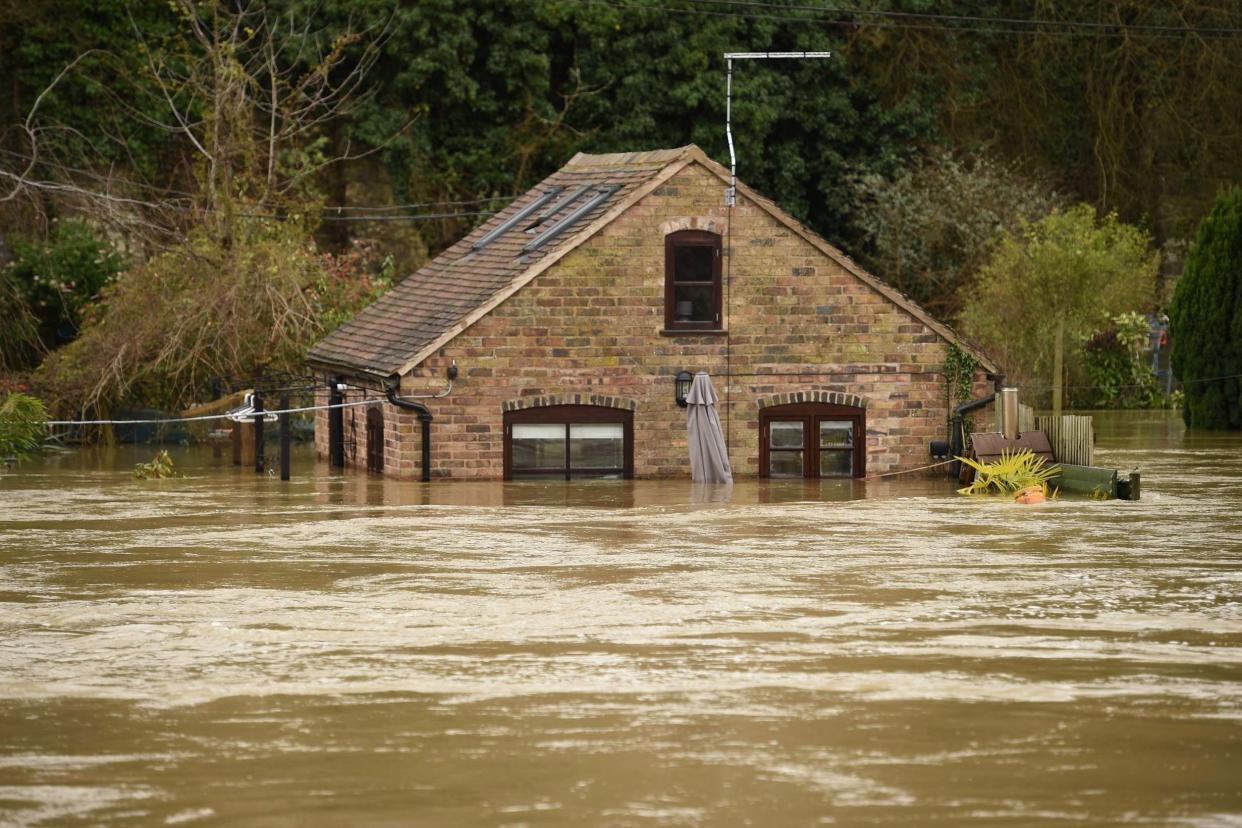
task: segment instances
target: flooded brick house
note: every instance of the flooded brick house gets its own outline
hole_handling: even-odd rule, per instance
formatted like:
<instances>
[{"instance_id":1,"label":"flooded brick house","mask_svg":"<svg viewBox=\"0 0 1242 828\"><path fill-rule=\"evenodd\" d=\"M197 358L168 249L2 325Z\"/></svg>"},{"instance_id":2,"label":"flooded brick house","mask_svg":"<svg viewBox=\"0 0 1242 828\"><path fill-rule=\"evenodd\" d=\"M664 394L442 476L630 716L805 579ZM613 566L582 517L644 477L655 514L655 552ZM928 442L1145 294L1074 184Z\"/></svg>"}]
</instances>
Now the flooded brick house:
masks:
<instances>
[{"instance_id":1,"label":"flooded brick house","mask_svg":"<svg viewBox=\"0 0 1242 828\"><path fill-rule=\"evenodd\" d=\"M735 206L725 206L730 172L692 146L649 152L577 156L312 348L309 361L335 388L330 401L356 405L316 414L316 449L333 463L405 478L688 477L685 409L678 403L678 377L706 370L717 389L735 476L851 477L925 465L930 441L945 439L948 412L943 364L951 343L978 359L977 390L986 394L994 365L949 329L760 195L739 183Z\"/></svg>"}]
</instances>

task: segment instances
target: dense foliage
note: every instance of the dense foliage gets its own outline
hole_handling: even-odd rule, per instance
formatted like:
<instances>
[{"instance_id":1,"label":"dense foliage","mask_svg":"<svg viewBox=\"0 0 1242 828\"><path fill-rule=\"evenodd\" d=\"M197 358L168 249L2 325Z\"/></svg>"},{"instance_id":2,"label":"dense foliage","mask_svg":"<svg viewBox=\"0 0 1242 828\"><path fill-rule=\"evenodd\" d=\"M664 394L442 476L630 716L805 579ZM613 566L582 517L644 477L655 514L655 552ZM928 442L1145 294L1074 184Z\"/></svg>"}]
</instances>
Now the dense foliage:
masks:
<instances>
[{"instance_id":1,"label":"dense foliage","mask_svg":"<svg viewBox=\"0 0 1242 828\"><path fill-rule=\"evenodd\" d=\"M895 176L935 143L966 151L988 145L1044 173L1060 189L1132 221L1145 220L1158 240L1185 232L1210 200L1214 181L1237 175L1242 163L1234 149L1242 133L1242 88L1233 82L1242 66L1240 39L1175 34L1178 27L1240 27L1242 8L1229 0L1208 0L1191 10L1132 0L1050 0L1035 6L1018 0L958 0L950 4L905 3L897 11L943 13L981 20L928 23L831 11L829 4L774 5L765 11L716 0L637 0L621 3L580 0L431 0L403 5L390 0L273 0L263 4L265 17L285 23L311 20L325 43L350 31L383 32L379 59L356 109L321 129L326 154L381 147L382 166L368 159L327 174L322 182L332 203L346 202L351 183L378 176L390 198L419 201L489 197L517 192L579 150L603 151L698 143L724 161L722 52L753 49L829 49L831 61L748 63L737 67L735 125L743 177L838 243L852 242L849 175ZM0 110L6 123L19 124L54 73L81 56L80 70L70 73L40 108L63 150L47 157L99 173L117 163L148 185L186 184L186 139L155 124L166 122L144 48L170 55L186 37L179 4L55 0L34 4L0 2L0 75L14 79L0 91ZM461 231L466 218L426 223L433 250ZM1169 33L1122 37L1127 27L1168 26ZM21 130L7 130L4 149L23 150ZM1041 21L1024 26L989 24L987 18ZM363 59L363 44L347 45L346 61ZM1085 20L1116 28L1088 30L1073 24ZM890 10L891 3L864 2L861 9Z\"/></svg>"},{"instance_id":2,"label":"dense foliage","mask_svg":"<svg viewBox=\"0 0 1242 828\"><path fill-rule=\"evenodd\" d=\"M125 399L140 399L173 411L195 400L210 399L213 383L251 376L256 372L300 372L307 348L335 325L375 299L387 285L387 273L356 254L343 258L318 255L295 223L252 222L240 224L227 246L203 230L192 234L184 244L157 255L105 290L99 308L76 340L52 354L35 376L37 386L51 400L67 410L108 410Z\"/></svg>"},{"instance_id":3,"label":"dense foliage","mask_svg":"<svg viewBox=\"0 0 1242 828\"><path fill-rule=\"evenodd\" d=\"M1146 233L1109 215L1098 221L1094 209L1086 204L1055 211L1037 223L1025 225L1020 233L1006 235L981 273L979 286L966 304L962 317L964 329L1007 369L1011 380L1032 390L1058 384L1054 370L1056 341L1062 341L1067 361L1074 360L1087 337L1107 324L1117 314L1145 308L1151 301L1158 261Z\"/></svg>"},{"instance_id":4,"label":"dense foliage","mask_svg":"<svg viewBox=\"0 0 1242 828\"><path fill-rule=\"evenodd\" d=\"M105 286L116 280L126 267L124 257L86 223L73 219L54 223L52 231L44 241L19 241L12 244L15 260L9 267L10 278L37 319L40 339L44 347L51 348L72 339L83 321L83 313Z\"/></svg>"},{"instance_id":5,"label":"dense foliage","mask_svg":"<svg viewBox=\"0 0 1242 828\"><path fill-rule=\"evenodd\" d=\"M1114 317L1109 325L1089 338L1083 349L1082 372L1087 393L1074 396L1075 403L1097 408L1148 408L1163 402L1156 376L1151 368L1150 349L1150 325L1146 316L1136 312L1128 312Z\"/></svg>"},{"instance_id":6,"label":"dense foliage","mask_svg":"<svg viewBox=\"0 0 1242 828\"><path fill-rule=\"evenodd\" d=\"M854 222L862 233L863 257L870 268L944 321L954 321L983 264L1005 231L1017 231L1022 221L1038 221L1060 202L1049 188L1023 178L1010 167L982 155L959 159L942 150L901 171L891 180L875 173L857 176L853 181Z\"/></svg>"},{"instance_id":7,"label":"dense foliage","mask_svg":"<svg viewBox=\"0 0 1242 828\"><path fill-rule=\"evenodd\" d=\"M27 394L14 392L6 395L0 405L0 461L13 457L21 459L40 447L46 432L47 411L42 401Z\"/></svg>"},{"instance_id":8,"label":"dense foliage","mask_svg":"<svg viewBox=\"0 0 1242 828\"><path fill-rule=\"evenodd\" d=\"M1242 189L1236 189L1219 198L1211 212L1202 223L1170 307L1173 370L1185 382L1184 417L1189 426L1216 429L1242 429Z\"/></svg>"},{"instance_id":9,"label":"dense foliage","mask_svg":"<svg viewBox=\"0 0 1242 828\"><path fill-rule=\"evenodd\" d=\"M831 60L740 62L735 66L733 121L740 177L945 319L957 316L1002 234L1039 219L1064 196L1143 227L1158 244L1183 238L1208 208L1219 182L1242 179L1242 38L1219 34L1242 26L1242 6L1232 0L1157 5L1143 0L950 0L861 0L847 8L821 1L755 4L728 0L278 0L131 2L125 0L0 0L0 238L35 237L77 215L135 244L134 276L149 272L141 258L180 255L206 243L226 250L239 222L258 216L299 223L303 250L347 251L361 241L395 256L395 271L404 275L577 151L619 151L697 143L721 163L729 161L724 132L724 51L830 50ZM0 332L0 371L31 363L39 348L21 325ZM0 276L0 313L18 305L12 281ZM142 301L139 291L108 290L111 301ZM323 322L334 325L353 303L345 301ZM1113 313L1137 308L1107 308L1094 315L1102 326ZM121 382L129 394L146 394L146 383Z\"/></svg>"}]
</instances>

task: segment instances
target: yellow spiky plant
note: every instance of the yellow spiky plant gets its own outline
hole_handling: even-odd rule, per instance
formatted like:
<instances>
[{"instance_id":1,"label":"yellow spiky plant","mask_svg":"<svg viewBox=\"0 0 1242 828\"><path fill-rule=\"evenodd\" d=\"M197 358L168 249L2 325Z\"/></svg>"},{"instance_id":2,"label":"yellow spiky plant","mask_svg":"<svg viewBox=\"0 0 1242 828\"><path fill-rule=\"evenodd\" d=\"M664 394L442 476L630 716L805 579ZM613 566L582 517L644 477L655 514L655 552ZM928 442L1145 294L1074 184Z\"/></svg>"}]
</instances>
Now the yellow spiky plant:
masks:
<instances>
[{"instance_id":1,"label":"yellow spiky plant","mask_svg":"<svg viewBox=\"0 0 1242 828\"><path fill-rule=\"evenodd\" d=\"M975 478L971 484L958 490L963 495L1011 494L1033 486L1039 486L1047 493L1047 481L1059 475L1061 471L1059 466L1049 466L1044 459L1027 448L1015 451L1004 450L999 460L989 463L983 463L963 457L956 458L975 470Z\"/></svg>"}]
</instances>

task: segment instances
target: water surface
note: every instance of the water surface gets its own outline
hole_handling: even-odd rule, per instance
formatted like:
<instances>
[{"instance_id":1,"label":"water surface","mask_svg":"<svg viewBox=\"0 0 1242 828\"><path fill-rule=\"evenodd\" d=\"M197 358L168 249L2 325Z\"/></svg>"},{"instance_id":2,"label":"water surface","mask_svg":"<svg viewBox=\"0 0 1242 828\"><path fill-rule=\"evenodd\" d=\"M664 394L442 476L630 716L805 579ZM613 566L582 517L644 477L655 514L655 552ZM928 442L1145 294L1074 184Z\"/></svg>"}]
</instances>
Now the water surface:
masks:
<instances>
[{"instance_id":1,"label":"water surface","mask_svg":"<svg viewBox=\"0 0 1242 828\"><path fill-rule=\"evenodd\" d=\"M287 484L190 448L173 452L186 478L138 483L128 471L153 448L86 451L30 463L0 480L0 823L16 825L991 825L1068 824L1242 826L1242 437L1188 432L1165 414L1125 414L1101 420L1098 462L1144 474L1140 503L1067 500L1028 507L962 498L940 477L857 483L740 483L725 491L681 482L419 484L333 474L303 454Z\"/></svg>"}]
</instances>

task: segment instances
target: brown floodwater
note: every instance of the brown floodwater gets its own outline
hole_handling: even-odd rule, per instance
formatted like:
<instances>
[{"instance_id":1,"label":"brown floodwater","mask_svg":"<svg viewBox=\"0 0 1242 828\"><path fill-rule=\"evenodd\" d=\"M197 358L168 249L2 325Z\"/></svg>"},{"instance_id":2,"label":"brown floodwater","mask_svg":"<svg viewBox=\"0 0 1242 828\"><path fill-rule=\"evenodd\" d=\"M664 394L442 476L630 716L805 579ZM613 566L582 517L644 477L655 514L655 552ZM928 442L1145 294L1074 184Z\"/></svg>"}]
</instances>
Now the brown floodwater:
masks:
<instances>
[{"instance_id":1,"label":"brown floodwater","mask_svg":"<svg viewBox=\"0 0 1242 828\"><path fill-rule=\"evenodd\" d=\"M813 485L747 482L725 489L697 489L687 482L407 483L331 473L302 450L288 484L212 457L211 450L173 450L185 478L138 483L128 472L154 448L81 451L28 463L0 477L0 823L11 825L384 825L583 826L1036 824L1238 826L1242 818L1242 436L1186 432L1174 416L1141 412L1100 418L1098 463L1143 472L1143 500L1135 503L1064 499L1033 507L958 497L944 478Z\"/></svg>"}]
</instances>

